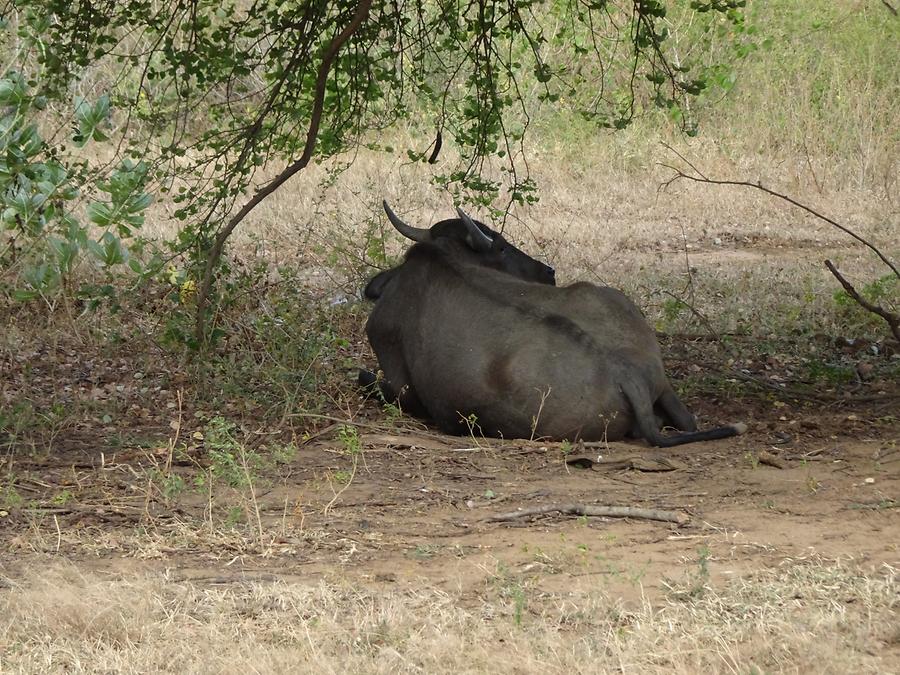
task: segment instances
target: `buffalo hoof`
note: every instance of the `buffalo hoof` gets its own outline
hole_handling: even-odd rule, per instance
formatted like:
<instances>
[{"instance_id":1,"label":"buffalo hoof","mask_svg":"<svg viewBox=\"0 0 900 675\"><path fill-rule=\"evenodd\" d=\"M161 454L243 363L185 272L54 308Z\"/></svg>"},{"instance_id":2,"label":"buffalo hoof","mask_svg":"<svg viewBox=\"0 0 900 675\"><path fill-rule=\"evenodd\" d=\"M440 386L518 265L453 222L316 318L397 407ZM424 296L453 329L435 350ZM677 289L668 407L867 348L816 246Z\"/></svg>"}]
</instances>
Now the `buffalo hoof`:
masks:
<instances>
[{"instance_id":1,"label":"buffalo hoof","mask_svg":"<svg viewBox=\"0 0 900 675\"><path fill-rule=\"evenodd\" d=\"M358 375L358 382L360 386L365 389L372 389L376 383L377 377L374 372L360 368Z\"/></svg>"}]
</instances>

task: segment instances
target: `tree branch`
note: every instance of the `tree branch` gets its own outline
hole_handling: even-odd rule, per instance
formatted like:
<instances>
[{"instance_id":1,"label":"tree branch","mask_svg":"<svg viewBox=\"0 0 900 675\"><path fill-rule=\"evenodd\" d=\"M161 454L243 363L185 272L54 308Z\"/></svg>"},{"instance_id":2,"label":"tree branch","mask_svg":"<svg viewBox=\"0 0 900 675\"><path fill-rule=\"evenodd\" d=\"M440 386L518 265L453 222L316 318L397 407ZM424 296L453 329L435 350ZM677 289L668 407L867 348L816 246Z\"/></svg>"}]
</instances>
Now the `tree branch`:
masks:
<instances>
[{"instance_id":1,"label":"tree branch","mask_svg":"<svg viewBox=\"0 0 900 675\"><path fill-rule=\"evenodd\" d=\"M198 292L195 325L195 337L199 346L204 345L206 334L205 312L215 270L221 257L226 241L240 222L260 203L294 175L306 167L311 159L315 148L322 116L328 76L341 48L358 29L368 16L372 0L361 0L353 17L344 29L333 39L324 53L317 74L312 108L305 146L301 156L287 167L274 179L256 192L252 198L239 210L217 234L207 260L203 279Z\"/></svg>"},{"instance_id":2,"label":"tree branch","mask_svg":"<svg viewBox=\"0 0 900 675\"><path fill-rule=\"evenodd\" d=\"M690 166L697 175L690 175L675 167L665 164L660 164L676 173L672 178L662 184L661 188L667 188L676 181L682 178L697 182L718 185L742 186L757 189L788 202L793 205L830 224L865 245L877 255L894 273L900 280L900 272L894 264L875 246L870 242L843 225L788 196L765 187L760 182L754 183L747 181L719 180L707 178L682 155L668 144L664 143L663 145Z\"/></svg>"},{"instance_id":3,"label":"tree branch","mask_svg":"<svg viewBox=\"0 0 900 675\"><path fill-rule=\"evenodd\" d=\"M501 522L558 512L564 514L582 516L596 516L647 519L682 524L689 523L690 519L685 513L623 506L600 506L577 504L556 504L528 508L508 513L489 516L482 520L489 522Z\"/></svg>"},{"instance_id":4,"label":"tree branch","mask_svg":"<svg viewBox=\"0 0 900 675\"><path fill-rule=\"evenodd\" d=\"M888 324L896 340L900 343L900 316L892 313L868 301L859 294L856 290L840 273L835 267L831 261L826 259L824 264L843 287L848 294L854 300L866 310L883 318Z\"/></svg>"},{"instance_id":5,"label":"tree branch","mask_svg":"<svg viewBox=\"0 0 900 675\"><path fill-rule=\"evenodd\" d=\"M837 228L862 243L875 253L894 273L900 280L900 271L875 245L843 225L788 196L765 187L760 182L754 183L746 181L722 180L711 179L707 177L683 155L664 142L665 147L677 156L691 168L693 175L687 173L676 167L666 164L660 164L675 173L671 178L660 185L660 189L666 189L676 181L683 178L696 182L715 185L727 185L749 187L757 189L788 202ZM883 318L888 324L895 338L900 342L900 317L866 300L856 290L838 271L830 260L825 260L824 264L852 298L866 310Z\"/></svg>"}]
</instances>

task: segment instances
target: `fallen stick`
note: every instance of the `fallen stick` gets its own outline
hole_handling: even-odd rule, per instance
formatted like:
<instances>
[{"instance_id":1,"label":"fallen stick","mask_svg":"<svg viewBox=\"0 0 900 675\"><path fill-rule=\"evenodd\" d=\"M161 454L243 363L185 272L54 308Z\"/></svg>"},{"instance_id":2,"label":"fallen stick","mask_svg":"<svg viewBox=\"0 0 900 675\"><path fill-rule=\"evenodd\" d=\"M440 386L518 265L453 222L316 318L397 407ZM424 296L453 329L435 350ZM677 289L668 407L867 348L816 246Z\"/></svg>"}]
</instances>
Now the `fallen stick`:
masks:
<instances>
[{"instance_id":1,"label":"fallen stick","mask_svg":"<svg viewBox=\"0 0 900 675\"><path fill-rule=\"evenodd\" d=\"M765 450L760 450L758 454L758 459L759 463L775 467L779 469L783 469L787 468L787 465L780 457Z\"/></svg>"},{"instance_id":2,"label":"fallen stick","mask_svg":"<svg viewBox=\"0 0 900 675\"><path fill-rule=\"evenodd\" d=\"M557 512L568 515L631 518L644 519L685 524L690 520L688 515L680 512L668 511L622 506L598 506L579 504L555 504L528 508L513 512L490 516L482 519L487 522L498 522L509 521L537 515L542 515Z\"/></svg>"}]
</instances>

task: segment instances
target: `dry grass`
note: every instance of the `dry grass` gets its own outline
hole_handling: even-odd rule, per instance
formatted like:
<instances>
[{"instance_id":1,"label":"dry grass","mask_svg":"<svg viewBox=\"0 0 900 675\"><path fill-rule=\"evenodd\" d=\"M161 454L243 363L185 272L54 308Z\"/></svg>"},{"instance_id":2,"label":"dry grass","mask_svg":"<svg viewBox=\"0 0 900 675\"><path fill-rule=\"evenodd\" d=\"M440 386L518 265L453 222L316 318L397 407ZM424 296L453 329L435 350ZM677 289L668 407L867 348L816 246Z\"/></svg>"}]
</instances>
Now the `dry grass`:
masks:
<instances>
[{"instance_id":1,"label":"dry grass","mask_svg":"<svg viewBox=\"0 0 900 675\"><path fill-rule=\"evenodd\" d=\"M899 25L885 9L858 2L826 3L774 0L748 8L759 39L772 38L773 45L736 64L737 84L727 96L718 89L696 106L701 136L686 139L653 114L614 134L590 125L563 104L534 109L528 145L528 169L541 190L538 205L513 208L503 228L515 242L558 267L561 283L584 279L616 285L632 295L660 328L682 330L698 326L672 325L663 308L672 295L688 299L720 331L742 330L749 325L766 334L799 328L824 332L841 331L845 317L836 316L830 299L838 286L820 263L830 256L859 287L886 273L882 264L842 233L777 200L753 191L681 183L659 190L673 172L662 165L680 162L663 144L669 144L711 177L757 181L798 198L870 239L890 254L897 255L897 159L900 155L900 83L891 64L896 61ZM399 255L404 247L381 213L380 200L386 197L403 217L423 227L452 214L453 196L433 185L434 175L451 173L458 163L451 134L445 134L445 146L437 165L408 162L406 151L423 152L433 140L432 121L424 113L380 140L396 151L382 154L361 149L324 164L311 166L259 206L236 231L232 243L245 262L255 255L266 262L300 268L299 280L330 295L358 293L363 279L374 270L366 235L385 236L388 254ZM152 206L143 233L152 238L171 238L179 226L172 216L176 206L164 198ZM670 29L678 48L697 52L695 28L685 14L673 10ZM707 52L682 55L712 63L728 60L726 45L713 42ZM109 73L99 70L86 76L79 86L100 90ZM693 289L686 289L688 268L697 268ZM261 183L282 168L274 161ZM501 175L496 165L484 172L495 179ZM333 172L348 162L350 167L333 178ZM110 147L97 149L101 162Z\"/></svg>"},{"instance_id":2,"label":"dry grass","mask_svg":"<svg viewBox=\"0 0 900 675\"><path fill-rule=\"evenodd\" d=\"M520 588L519 595L495 584L474 598L460 598L430 586L362 590L340 580L313 584L251 581L204 587L158 575L115 577L83 572L76 567L47 561L45 569L6 584L0 600L0 667L5 672L325 672L329 673L448 672L568 673L587 672L693 673L700 672L887 672L897 668L897 573L889 567L869 576L832 562L805 563L775 570L704 593L698 600L625 608L598 592L544 593L535 588Z\"/></svg>"},{"instance_id":3,"label":"dry grass","mask_svg":"<svg viewBox=\"0 0 900 675\"><path fill-rule=\"evenodd\" d=\"M832 297L839 287L821 263L830 256L859 288L885 274L887 270L870 252L834 228L782 202L747 189L677 184L661 192L659 187L672 173L657 163L678 160L659 144L644 169L627 173L610 167L604 159L615 153L619 141L608 136L587 144L591 162L571 163L560 155L544 154L531 162L531 170L541 184L541 201L533 207L515 207L506 223L492 222L526 250L556 266L561 284L584 279L619 287L634 298L662 330L704 330L698 325L662 325L664 305L673 295L689 300L722 333L753 327L754 334L782 333L799 327L823 333L857 329L836 313ZM389 255L399 256L405 245L387 223L379 203L385 197L407 221L424 227L452 214L453 198L429 185L434 168L362 151L351 166L329 187L320 187L326 168L314 167L264 202L236 232L233 245L244 255L302 270L299 278L329 293L357 294L379 262L366 254L375 236L375 249L383 242ZM889 255L896 255L896 215L890 202L851 188L829 193L793 192L786 174L743 171L710 151L711 143L681 139L676 147L712 177L758 180L795 196L873 241ZM172 230L156 219L154 234L171 234ZM416 147L410 136L396 147ZM693 269L692 288L687 293L688 269Z\"/></svg>"}]
</instances>

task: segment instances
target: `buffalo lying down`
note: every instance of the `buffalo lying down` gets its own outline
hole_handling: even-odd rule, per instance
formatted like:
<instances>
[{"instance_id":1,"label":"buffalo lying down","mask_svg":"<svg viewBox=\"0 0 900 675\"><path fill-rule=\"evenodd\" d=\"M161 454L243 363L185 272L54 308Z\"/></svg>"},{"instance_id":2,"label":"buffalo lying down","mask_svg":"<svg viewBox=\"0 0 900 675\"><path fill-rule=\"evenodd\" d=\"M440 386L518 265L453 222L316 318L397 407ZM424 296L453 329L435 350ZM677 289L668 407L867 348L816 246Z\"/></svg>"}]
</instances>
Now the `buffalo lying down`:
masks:
<instances>
[{"instance_id":1,"label":"buffalo lying down","mask_svg":"<svg viewBox=\"0 0 900 675\"><path fill-rule=\"evenodd\" d=\"M459 218L441 221L429 229L413 228L399 219L385 202L384 209L395 228L415 242L401 265L372 278L364 294L376 302L365 329L385 377L378 384L384 397L412 415L432 419L444 432L453 434L478 433L509 438L547 437L556 439L617 440L627 436L644 438L654 446L669 446L742 434L745 425L737 424L698 432L692 415L677 397L666 377L656 336L636 306L620 291L583 282L556 288L553 270L507 243L502 236L458 210ZM367 371L360 372L360 384L372 385L376 377ZM663 423L684 432L665 436L659 431Z\"/></svg>"}]
</instances>

